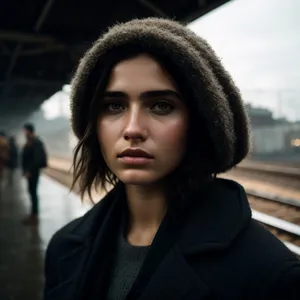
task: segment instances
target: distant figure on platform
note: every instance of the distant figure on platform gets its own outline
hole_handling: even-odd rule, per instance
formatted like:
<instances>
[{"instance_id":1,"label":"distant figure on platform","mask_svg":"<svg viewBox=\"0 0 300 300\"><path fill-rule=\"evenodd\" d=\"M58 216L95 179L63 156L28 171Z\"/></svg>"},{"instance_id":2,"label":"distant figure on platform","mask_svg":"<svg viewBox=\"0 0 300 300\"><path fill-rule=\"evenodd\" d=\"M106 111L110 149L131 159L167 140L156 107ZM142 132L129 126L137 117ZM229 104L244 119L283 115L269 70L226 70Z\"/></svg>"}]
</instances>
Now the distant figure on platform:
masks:
<instances>
[{"instance_id":1,"label":"distant figure on platform","mask_svg":"<svg viewBox=\"0 0 300 300\"><path fill-rule=\"evenodd\" d=\"M13 181L15 170L18 166L18 148L16 144L15 139L12 135L9 139L9 153L7 162L7 166L9 170L9 183L12 184L13 182Z\"/></svg>"},{"instance_id":2,"label":"distant figure on platform","mask_svg":"<svg viewBox=\"0 0 300 300\"><path fill-rule=\"evenodd\" d=\"M9 144L6 137L5 133L2 130L0 133L0 184L2 181L3 173L5 165L6 165L9 153Z\"/></svg>"},{"instance_id":3,"label":"distant figure on platform","mask_svg":"<svg viewBox=\"0 0 300 300\"><path fill-rule=\"evenodd\" d=\"M35 135L35 129L33 124L28 123L24 125L24 133L27 141L23 149L22 154L22 165L23 173L26 178L28 182L28 190L30 195L31 203L31 214L24 221L24 225L33 225L38 222L39 208L39 201L37 192L38 184L40 173L40 169L47 167L47 156L43 142Z\"/></svg>"}]
</instances>

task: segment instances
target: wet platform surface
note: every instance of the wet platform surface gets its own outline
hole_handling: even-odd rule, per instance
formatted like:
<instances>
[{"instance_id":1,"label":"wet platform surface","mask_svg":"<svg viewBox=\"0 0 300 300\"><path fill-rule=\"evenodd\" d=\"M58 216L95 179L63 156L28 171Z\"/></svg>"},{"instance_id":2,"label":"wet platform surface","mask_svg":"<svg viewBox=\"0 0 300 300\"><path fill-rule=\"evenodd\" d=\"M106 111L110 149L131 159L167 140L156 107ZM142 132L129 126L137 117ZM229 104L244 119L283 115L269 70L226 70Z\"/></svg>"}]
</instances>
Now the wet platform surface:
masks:
<instances>
[{"instance_id":1,"label":"wet platform surface","mask_svg":"<svg viewBox=\"0 0 300 300\"><path fill-rule=\"evenodd\" d=\"M30 204L27 189L26 182L20 175L16 174L14 185L2 184L0 200L0 300L38 300L42 299L44 279L43 272L45 250L52 235L65 224L75 218L80 216L86 212L89 208L82 206L78 197L74 193L69 193L68 189L44 175L41 176L39 188L40 204L40 221L38 225L34 226L26 226L22 224L22 220L26 217L30 209Z\"/></svg>"}]
</instances>

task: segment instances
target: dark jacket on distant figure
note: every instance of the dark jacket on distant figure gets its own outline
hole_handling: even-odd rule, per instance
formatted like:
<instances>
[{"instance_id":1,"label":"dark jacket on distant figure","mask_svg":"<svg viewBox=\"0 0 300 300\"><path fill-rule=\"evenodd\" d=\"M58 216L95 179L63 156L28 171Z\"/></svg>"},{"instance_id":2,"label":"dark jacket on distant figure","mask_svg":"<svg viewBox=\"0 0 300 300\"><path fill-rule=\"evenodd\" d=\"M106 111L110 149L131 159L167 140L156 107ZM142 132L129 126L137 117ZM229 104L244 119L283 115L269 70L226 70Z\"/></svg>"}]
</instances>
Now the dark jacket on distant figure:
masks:
<instances>
[{"instance_id":1,"label":"dark jacket on distant figure","mask_svg":"<svg viewBox=\"0 0 300 300\"><path fill-rule=\"evenodd\" d=\"M47 166L47 155L43 142L38 138L36 137L30 141L27 142L24 147L22 153L22 168L24 173L34 173Z\"/></svg>"},{"instance_id":2,"label":"dark jacket on distant figure","mask_svg":"<svg viewBox=\"0 0 300 300\"><path fill-rule=\"evenodd\" d=\"M199 300L206 299L225 300L300 299L300 262L279 240L251 218L251 212L244 189L236 182L220 179L216 179L196 194L191 196L192 204L185 210L176 215L167 214L160 227L127 299L154 300ZM46 253L45 270L46 281L44 299L49 300L104 300L111 263L114 258L114 243L122 213L126 207L126 199L123 185L119 184L109 194L82 217L73 221L57 232L51 240Z\"/></svg>"},{"instance_id":3,"label":"dark jacket on distant figure","mask_svg":"<svg viewBox=\"0 0 300 300\"><path fill-rule=\"evenodd\" d=\"M19 159L19 155L17 146L15 142L12 142L10 139L9 144L9 155L7 163L7 167L10 169L14 169L18 167Z\"/></svg>"}]
</instances>

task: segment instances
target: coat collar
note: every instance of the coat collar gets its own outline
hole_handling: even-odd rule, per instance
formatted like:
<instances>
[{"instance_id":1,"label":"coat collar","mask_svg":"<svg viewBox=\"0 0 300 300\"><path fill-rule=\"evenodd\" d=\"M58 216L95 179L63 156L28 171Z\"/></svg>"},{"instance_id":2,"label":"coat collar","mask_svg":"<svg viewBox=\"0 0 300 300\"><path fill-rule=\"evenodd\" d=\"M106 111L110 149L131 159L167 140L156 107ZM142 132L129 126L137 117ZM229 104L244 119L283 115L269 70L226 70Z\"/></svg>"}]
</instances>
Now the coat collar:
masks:
<instances>
[{"instance_id":1,"label":"coat collar","mask_svg":"<svg viewBox=\"0 0 300 300\"><path fill-rule=\"evenodd\" d=\"M179 243L186 252L191 253L205 248L210 244L214 247L213 244L219 244L229 245L235 237L243 228L247 224L251 217L251 211L244 188L235 181L224 179L216 179L205 186L196 194L191 195L192 199L191 204L188 209L184 211L185 216L176 218L180 222L184 222L187 224L180 224L185 227L179 239ZM125 208L124 201L124 188L122 184L119 184L110 192L86 214L66 237L70 243L85 243L98 234L98 229L113 212L118 211ZM171 218L167 214L166 218ZM203 243L207 244L204 248ZM197 234L201 232L206 234Z\"/></svg>"},{"instance_id":2,"label":"coat collar","mask_svg":"<svg viewBox=\"0 0 300 300\"><path fill-rule=\"evenodd\" d=\"M178 243L183 253L187 255L213 250L220 250L229 246L235 238L245 227L251 218L251 211L244 188L236 182L224 179L217 179L205 186L199 194L195 195L193 201L194 205L189 214L188 221L180 236Z\"/></svg>"}]
</instances>

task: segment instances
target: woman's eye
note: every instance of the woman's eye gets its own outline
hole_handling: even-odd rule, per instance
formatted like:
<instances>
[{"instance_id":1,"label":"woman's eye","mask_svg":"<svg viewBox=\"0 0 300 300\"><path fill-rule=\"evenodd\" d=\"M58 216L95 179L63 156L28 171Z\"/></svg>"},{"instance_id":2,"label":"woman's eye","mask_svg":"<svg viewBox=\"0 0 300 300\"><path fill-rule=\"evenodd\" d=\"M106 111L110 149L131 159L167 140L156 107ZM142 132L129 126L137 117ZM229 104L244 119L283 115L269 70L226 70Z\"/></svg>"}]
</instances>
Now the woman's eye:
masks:
<instances>
[{"instance_id":1,"label":"woman's eye","mask_svg":"<svg viewBox=\"0 0 300 300\"><path fill-rule=\"evenodd\" d=\"M120 112L124 110L125 108L123 104L121 103L107 103L105 106L105 110L111 112Z\"/></svg>"},{"instance_id":2,"label":"woman's eye","mask_svg":"<svg viewBox=\"0 0 300 300\"><path fill-rule=\"evenodd\" d=\"M171 112L172 110L173 112L174 107L170 104L166 102L157 102L159 103L155 103L151 108L151 110L155 112L155 113L162 114L167 114Z\"/></svg>"}]
</instances>

